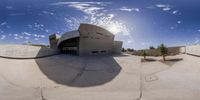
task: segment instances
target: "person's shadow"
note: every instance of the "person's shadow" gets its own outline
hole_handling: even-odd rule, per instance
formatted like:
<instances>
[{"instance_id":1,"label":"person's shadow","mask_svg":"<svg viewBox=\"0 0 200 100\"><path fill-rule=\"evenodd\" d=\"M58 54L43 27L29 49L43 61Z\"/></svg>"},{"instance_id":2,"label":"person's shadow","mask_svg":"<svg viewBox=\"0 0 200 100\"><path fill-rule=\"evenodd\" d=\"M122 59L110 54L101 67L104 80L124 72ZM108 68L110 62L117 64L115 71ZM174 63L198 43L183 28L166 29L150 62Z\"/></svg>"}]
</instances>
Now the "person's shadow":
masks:
<instances>
[{"instance_id":1,"label":"person's shadow","mask_svg":"<svg viewBox=\"0 0 200 100\"><path fill-rule=\"evenodd\" d=\"M82 57L70 55L65 55L61 54L63 55L58 55L44 58L36 59L35 60L41 71L51 80L59 84L68 85L66 86L83 87L87 87L101 85L106 83L112 80L120 73L121 69L120 65L119 65L111 55L97 56L88 56Z\"/></svg>"}]
</instances>

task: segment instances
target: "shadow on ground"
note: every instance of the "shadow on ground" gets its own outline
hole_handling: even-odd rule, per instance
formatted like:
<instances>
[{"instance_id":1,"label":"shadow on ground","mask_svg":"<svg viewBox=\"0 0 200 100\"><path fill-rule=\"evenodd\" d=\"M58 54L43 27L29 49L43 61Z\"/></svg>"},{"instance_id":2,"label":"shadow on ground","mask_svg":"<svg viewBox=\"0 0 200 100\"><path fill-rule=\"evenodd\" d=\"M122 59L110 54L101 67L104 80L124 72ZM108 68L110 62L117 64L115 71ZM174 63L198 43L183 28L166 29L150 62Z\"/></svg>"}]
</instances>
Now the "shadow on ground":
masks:
<instances>
[{"instance_id":1,"label":"shadow on ground","mask_svg":"<svg viewBox=\"0 0 200 100\"><path fill-rule=\"evenodd\" d=\"M128 57L130 55L126 54L114 54L110 56L117 57Z\"/></svg>"},{"instance_id":2,"label":"shadow on ground","mask_svg":"<svg viewBox=\"0 0 200 100\"><path fill-rule=\"evenodd\" d=\"M170 61L175 62L183 60L183 58L169 58L171 59L166 59L166 61Z\"/></svg>"},{"instance_id":3,"label":"shadow on ground","mask_svg":"<svg viewBox=\"0 0 200 100\"><path fill-rule=\"evenodd\" d=\"M47 57L45 58L35 59L36 62L42 72L51 80L59 84L70 86L79 87L87 87L101 85L106 83L112 80L120 73L121 69L120 65L117 63L113 57L114 56L90 56L84 57L65 55L57 55L55 56Z\"/></svg>"},{"instance_id":4,"label":"shadow on ground","mask_svg":"<svg viewBox=\"0 0 200 100\"><path fill-rule=\"evenodd\" d=\"M166 61L160 60L160 63L161 61L164 65L165 64L169 66L172 66L176 63L183 60L183 58L168 58L170 59L166 59Z\"/></svg>"},{"instance_id":5,"label":"shadow on ground","mask_svg":"<svg viewBox=\"0 0 200 100\"><path fill-rule=\"evenodd\" d=\"M152 62L156 61L156 59L150 58L145 58L147 59L141 58L141 62Z\"/></svg>"}]
</instances>

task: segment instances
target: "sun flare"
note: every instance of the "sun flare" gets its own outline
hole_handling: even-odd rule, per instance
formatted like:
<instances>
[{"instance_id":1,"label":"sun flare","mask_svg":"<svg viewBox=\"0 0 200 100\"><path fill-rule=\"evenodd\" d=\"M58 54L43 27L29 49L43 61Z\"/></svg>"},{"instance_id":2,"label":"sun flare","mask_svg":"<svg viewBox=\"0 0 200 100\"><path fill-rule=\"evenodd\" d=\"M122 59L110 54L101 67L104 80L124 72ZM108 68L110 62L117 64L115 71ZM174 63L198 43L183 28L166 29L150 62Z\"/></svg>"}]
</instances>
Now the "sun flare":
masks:
<instances>
[{"instance_id":1,"label":"sun flare","mask_svg":"<svg viewBox=\"0 0 200 100\"><path fill-rule=\"evenodd\" d=\"M117 33L121 32L121 27L117 25L109 25L107 28L108 30L114 34L119 34Z\"/></svg>"}]
</instances>

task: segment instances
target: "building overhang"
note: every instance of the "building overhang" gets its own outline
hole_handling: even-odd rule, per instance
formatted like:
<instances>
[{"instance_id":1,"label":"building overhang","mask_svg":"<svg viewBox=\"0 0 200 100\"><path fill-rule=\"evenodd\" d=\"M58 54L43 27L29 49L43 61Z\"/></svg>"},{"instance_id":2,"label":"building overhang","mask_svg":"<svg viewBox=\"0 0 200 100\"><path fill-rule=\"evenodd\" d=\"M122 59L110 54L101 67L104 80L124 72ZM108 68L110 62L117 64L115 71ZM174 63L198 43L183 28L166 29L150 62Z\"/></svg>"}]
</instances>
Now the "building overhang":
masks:
<instances>
[{"instance_id":1,"label":"building overhang","mask_svg":"<svg viewBox=\"0 0 200 100\"><path fill-rule=\"evenodd\" d=\"M59 44L63 41L73 38L80 37L80 34L78 30L74 30L74 31L67 32L62 35L58 41L57 46L59 46Z\"/></svg>"}]
</instances>

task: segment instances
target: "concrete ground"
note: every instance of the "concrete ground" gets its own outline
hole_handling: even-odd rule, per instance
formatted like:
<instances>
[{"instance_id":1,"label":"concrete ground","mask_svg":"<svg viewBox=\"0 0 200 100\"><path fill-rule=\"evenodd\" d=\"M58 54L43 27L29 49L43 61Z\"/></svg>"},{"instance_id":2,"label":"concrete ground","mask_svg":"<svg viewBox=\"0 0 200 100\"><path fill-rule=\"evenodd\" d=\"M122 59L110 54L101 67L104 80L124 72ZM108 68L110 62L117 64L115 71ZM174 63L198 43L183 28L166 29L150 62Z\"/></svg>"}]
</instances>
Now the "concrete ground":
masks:
<instances>
[{"instance_id":1,"label":"concrete ground","mask_svg":"<svg viewBox=\"0 0 200 100\"><path fill-rule=\"evenodd\" d=\"M155 60L156 61L141 62L141 57L128 55L112 56L94 56L82 57L66 55L58 55L49 57L37 59L10 59L0 58L0 100L199 100L200 96L200 77L200 58L192 56L186 55L182 55L167 57L169 59L182 58L182 60L173 60L164 62L160 61L161 57L147 57Z\"/></svg>"}]
</instances>

